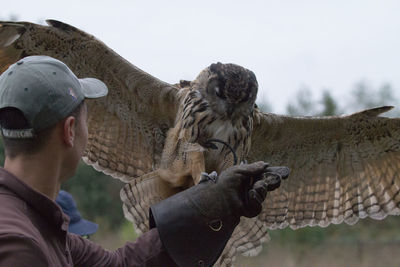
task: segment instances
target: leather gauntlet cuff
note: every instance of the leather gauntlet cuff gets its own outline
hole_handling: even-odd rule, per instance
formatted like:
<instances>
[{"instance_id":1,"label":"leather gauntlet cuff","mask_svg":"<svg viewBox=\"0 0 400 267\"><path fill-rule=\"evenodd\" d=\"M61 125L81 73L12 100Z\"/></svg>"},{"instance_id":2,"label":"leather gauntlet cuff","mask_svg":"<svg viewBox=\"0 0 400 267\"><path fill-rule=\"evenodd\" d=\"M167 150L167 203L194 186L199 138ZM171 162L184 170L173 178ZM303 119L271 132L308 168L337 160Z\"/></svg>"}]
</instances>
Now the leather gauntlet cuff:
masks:
<instances>
[{"instance_id":1,"label":"leather gauntlet cuff","mask_svg":"<svg viewBox=\"0 0 400 267\"><path fill-rule=\"evenodd\" d=\"M161 241L172 259L180 266L211 266L215 263L222 252L234 229L239 222L239 217L222 210L218 213L205 211L203 206L212 205L212 201L207 196L210 188L208 182L194 186L171 197L155 205L150 208L150 228L157 227ZM213 203L217 206L221 203ZM209 206L210 211L214 208Z\"/></svg>"}]
</instances>

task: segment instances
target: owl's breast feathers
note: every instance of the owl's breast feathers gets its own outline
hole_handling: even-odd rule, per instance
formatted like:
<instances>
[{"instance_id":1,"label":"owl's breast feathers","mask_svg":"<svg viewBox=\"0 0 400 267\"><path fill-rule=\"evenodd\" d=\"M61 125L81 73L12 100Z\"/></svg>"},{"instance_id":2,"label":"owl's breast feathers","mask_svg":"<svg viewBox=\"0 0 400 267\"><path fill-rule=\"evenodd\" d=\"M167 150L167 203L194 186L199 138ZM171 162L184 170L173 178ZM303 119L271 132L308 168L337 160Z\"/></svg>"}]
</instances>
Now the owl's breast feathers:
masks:
<instances>
[{"instance_id":1,"label":"owl's breast feathers","mask_svg":"<svg viewBox=\"0 0 400 267\"><path fill-rule=\"evenodd\" d=\"M235 150L239 161L244 160L250 149L250 138L253 127L253 120L252 116L241 116L234 119L224 117L213 111L207 100L196 90L191 90L184 99L180 117L181 125L181 137L190 143L197 143L205 147L209 139L218 139L227 143ZM225 146L221 144L216 144L218 149L211 148L206 151L206 162L217 162L218 166L221 160L232 156L230 150Z\"/></svg>"}]
</instances>

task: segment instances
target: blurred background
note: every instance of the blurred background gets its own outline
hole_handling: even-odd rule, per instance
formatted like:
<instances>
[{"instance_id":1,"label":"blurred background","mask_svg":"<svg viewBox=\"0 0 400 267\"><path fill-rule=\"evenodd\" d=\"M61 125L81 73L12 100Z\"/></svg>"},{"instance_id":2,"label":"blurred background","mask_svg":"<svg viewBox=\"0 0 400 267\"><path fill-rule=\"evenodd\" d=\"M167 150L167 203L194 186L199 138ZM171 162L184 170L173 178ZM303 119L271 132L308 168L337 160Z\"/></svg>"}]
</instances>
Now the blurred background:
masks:
<instances>
[{"instance_id":1,"label":"blurred background","mask_svg":"<svg viewBox=\"0 0 400 267\"><path fill-rule=\"evenodd\" d=\"M95 36L133 64L166 82L175 83L182 79L193 80L202 69L215 62L234 63L241 65L255 72L259 83L258 105L263 111L282 114L319 116L347 114L368 108L384 105L397 106L387 116L400 116L399 88L400 30L400 1L341 0L333 1L308 0L300 1L213 1L205 0L194 3L187 1L94 1L71 1L59 3L52 1L15 1L1 5L0 20L27 21L44 24L46 19L56 19L70 24ZM271 241L265 245L260 255L254 258L238 257L237 266L400 266L400 242L400 217L391 217L382 221L362 220L354 226L342 225L332 225L326 228L305 228L294 231L290 229L270 231ZM101 226L92 239L107 248L113 249L137 237L131 225L124 217L119 197L120 182L96 171L82 163L75 177L70 180L62 187L73 195L84 218L94 221Z\"/></svg>"}]
</instances>

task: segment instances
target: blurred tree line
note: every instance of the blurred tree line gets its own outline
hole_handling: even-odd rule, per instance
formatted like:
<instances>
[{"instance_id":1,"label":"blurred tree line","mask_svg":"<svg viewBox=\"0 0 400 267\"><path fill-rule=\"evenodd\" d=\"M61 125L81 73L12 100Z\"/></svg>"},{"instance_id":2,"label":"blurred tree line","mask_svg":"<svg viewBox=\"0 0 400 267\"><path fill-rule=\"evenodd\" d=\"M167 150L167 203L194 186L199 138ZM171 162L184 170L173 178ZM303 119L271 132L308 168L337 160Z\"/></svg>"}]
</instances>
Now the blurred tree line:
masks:
<instances>
[{"instance_id":1,"label":"blurred tree line","mask_svg":"<svg viewBox=\"0 0 400 267\"><path fill-rule=\"evenodd\" d=\"M391 85L386 83L377 88L373 88L365 82L361 81L355 85L354 89L350 92L348 97L343 101L339 101L335 99L330 92L334 90L323 89L319 99L315 99L309 87L303 87L299 89L293 100L289 102L286 108L286 114L294 116L327 116L347 114L370 108L382 106L397 106L397 108L385 114L385 116L393 117L400 115L399 101L396 97L394 93L395 92Z\"/></svg>"}]
</instances>

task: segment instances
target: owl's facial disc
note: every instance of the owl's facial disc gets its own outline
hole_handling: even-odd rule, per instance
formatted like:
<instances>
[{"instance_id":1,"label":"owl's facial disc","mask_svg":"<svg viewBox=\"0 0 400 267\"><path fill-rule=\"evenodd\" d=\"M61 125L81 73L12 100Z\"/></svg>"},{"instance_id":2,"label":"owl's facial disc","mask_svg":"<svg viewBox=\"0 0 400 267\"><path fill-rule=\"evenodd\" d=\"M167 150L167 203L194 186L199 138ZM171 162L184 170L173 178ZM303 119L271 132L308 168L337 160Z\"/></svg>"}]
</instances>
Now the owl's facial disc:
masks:
<instances>
[{"instance_id":1,"label":"owl's facial disc","mask_svg":"<svg viewBox=\"0 0 400 267\"><path fill-rule=\"evenodd\" d=\"M207 94L216 96L217 100L222 107L218 108L220 111L224 110L227 114L230 117L235 110L238 112L242 112L246 109L252 109L255 101L258 88L258 85L254 73L240 66L233 64L227 64L217 63L211 65L209 68L210 74L207 87Z\"/></svg>"},{"instance_id":2,"label":"owl's facial disc","mask_svg":"<svg viewBox=\"0 0 400 267\"><path fill-rule=\"evenodd\" d=\"M222 99L226 99L225 90L225 81L217 76L214 76L209 79L207 87L207 93L210 94L215 94L218 98Z\"/></svg>"}]
</instances>

